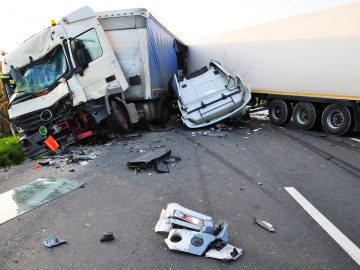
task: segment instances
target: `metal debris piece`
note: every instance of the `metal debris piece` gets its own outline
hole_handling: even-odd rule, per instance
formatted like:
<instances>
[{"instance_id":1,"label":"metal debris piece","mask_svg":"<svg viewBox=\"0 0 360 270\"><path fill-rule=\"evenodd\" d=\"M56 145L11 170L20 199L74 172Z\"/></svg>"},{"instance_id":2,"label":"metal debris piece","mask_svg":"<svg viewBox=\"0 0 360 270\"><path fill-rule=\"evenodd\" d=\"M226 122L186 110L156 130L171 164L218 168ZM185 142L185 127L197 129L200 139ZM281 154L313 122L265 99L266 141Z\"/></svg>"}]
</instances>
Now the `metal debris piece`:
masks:
<instances>
[{"instance_id":1,"label":"metal debris piece","mask_svg":"<svg viewBox=\"0 0 360 270\"><path fill-rule=\"evenodd\" d=\"M205 253L205 256L208 257L225 261L230 261L235 260L240 257L243 253L242 249L237 248L229 244L226 245L226 246L219 250L215 249L211 249Z\"/></svg>"},{"instance_id":2,"label":"metal debris piece","mask_svg":"<svg viewBox=\"0 0 360 270\"><path fill-rule=\"evenodd\" d=\"M205 232L212 233L214 232L214 223L212 218L208 216L204 215L181 206L175 203L169 203L166 209L162 210L160 217L155 227L155 232L168 232L172 229L174 224L182 227Z\"/></svg>"},{"instance_id":3,"label":"metal debris piece","mask_svg":"<svg viewBox=\"0 0 360 270\"><path fill-rule=\"evenodd\" d=\"M122 136L127 139L132 138L140 137L142 135L138 133L135 133L131 134L127 134Z\"/></svg>"},{"instance_id":4,"label":"metal debris piece","mask_svg":"<svg viewBox=\"0 0 360 270\"><path fill-rule=\"evenodd\" d=\"M106 242L113 241L115 238L112 232L106 232L108 233L104 233L101 238L100 241L102 242Z\"/></svg>"},{"instance_id":5,"label":"metal debris piece","mask_svg":"<svg viewBox=\"0 0 360 270\"><path fill-rule=\"evenodd\" d=\"M164 240L168 247L172 250L176 250L202 256L210 244L212 242L216 239L212 234L202 233L195 231L184 229L172 229L169 233L168 238Z\"/></svg>"},{"instance_id":6,"label":"metal debris piece","mask_svg":"<svg viewBox=\"0 0 360 270\"><path fill-rule=\"evenodd\" d=\"M223 138L227 137L227 134L222 132L205 132L201 135L211 137L216 137Z\"/></svg>"},{"instance_id":7,"label":"metal debris piece","mask_svg":"<svg viewBox=\"0 0 360 270\"><path fill-rule=\"evenodd\" d=\"M167 149L157 149L157 150L145 154L127 163L128 167L132 169L146 169L146 168L154 166L158 160L160 160L170 156L171 152L171 150Z\"/></svg>"},{"instance_id":8,"label":"metal debris piece","mask_svg":"<svg viewBox=\"0 0 360 270\"><path fill-rule=\"evenodd\" d=\"M215 226L212 218L210 217L183 207L175 203L169 203L166 209L162 209L160 217L155 227L155 232L169 232L168 236L165 240L165 242L170 249L189 253L201 256L204 255L207 257L228 261L235 260L242 255L242 249L237 248L229 244L228 243L229 234L228 229L228 224L221 221L219 225Z\"/></svg>"},{"instance_id":9,"label":"metal debris piece","mask_svg":"<svg viewBox=\"0 0 360 270\"><path fill-rule=\"evenodd\" d=\"M47 239L43 240L43 244L48 248L49 248L60 245L67 242L66 241L66 240L58 238L59 237L53 236L49 236Z\"/></svg>"},{"instance_id":10,"label":"metal debris piece","mask_svg":"<svg viewBox=\"0 0 360 270\"><path fill-rule=\"evenodd\" d=\"M263 228L269 231L270 232L275 232L275 229L274 229L273 225L266 221L262 220L261 220L254 218L254 222Z\"/></svg>"}]
</instances>

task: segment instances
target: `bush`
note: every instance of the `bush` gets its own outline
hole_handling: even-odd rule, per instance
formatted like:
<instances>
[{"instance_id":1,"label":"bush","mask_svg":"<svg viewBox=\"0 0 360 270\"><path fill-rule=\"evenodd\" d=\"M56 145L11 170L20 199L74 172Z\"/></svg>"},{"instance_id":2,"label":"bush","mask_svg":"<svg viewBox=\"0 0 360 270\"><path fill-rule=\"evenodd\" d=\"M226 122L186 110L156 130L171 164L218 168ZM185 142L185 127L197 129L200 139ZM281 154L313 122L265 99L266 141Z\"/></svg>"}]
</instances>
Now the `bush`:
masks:
<instances>
[{"instance_id":1,"label":"bush","mask_svg":"<svg viewBox=\"0 0 360 270\"><path fill-rule=\"evenodd\" d=\"M26 160L26 156L24 152L23 152L19 143L19 137L5 137L1 138L0 136L0 167L10 167L8 166L19 164Z\"/></svg>"}]
</instances>

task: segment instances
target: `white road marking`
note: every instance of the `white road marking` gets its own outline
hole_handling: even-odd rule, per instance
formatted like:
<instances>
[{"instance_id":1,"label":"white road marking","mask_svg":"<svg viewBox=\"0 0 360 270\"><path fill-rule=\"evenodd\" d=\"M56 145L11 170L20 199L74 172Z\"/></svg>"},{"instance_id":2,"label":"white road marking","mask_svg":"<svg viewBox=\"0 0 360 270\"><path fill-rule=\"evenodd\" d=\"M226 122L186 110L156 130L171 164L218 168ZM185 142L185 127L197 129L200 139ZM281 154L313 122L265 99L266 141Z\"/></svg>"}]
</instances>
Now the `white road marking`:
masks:
<instances>
[{"instance_id":1,"label":"white road marking","mask_svg":"<svg viewBox=\"0 0 360 270\"><path fill-rule=\"evenodd\" d=\"M349 139L359 142L360 142L360 139L352 138Z\"/></svg>"},{"instance_id":2,"label":"white road marking","mask_svg":"<svg viewBox=\"0 0 360 270\"><path fill-rule=\"evenodd\" d=\"M352 258L360 266L360 249L348 238L320 212L304 197L293 187L284 187L285 190L296 200L313 219L333 238Z\"/></svg>"}]
</instances>

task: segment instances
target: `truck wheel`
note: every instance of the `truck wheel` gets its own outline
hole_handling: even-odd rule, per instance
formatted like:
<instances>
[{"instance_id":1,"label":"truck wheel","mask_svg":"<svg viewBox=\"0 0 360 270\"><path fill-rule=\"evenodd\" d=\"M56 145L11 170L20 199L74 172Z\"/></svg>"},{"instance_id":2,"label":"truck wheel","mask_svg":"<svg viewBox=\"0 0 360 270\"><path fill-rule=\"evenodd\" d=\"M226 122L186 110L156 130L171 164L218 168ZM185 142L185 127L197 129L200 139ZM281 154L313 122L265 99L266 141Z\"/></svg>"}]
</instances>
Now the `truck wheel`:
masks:
<instances>
[{"instance_id":1,"label":"truck wheel","mask_svg":"<svg viewBox=\"0 0 360 270\"><path fill-rule=\"evenodd\" d=\"M289 103L281 99L276 99L272 100L269 106L269 112L271 123L278 126L281 126L289 122L291 117L291 107Z\"/></svg>"},{"instance_id":2,"label":"truck wheel","mask_svg":"<svg viewBox=\"0 0 360 270\"><path fill-rule=\"evenodd\" d=\"M323 130L329 134L341 136L348 132L350 128L352 120L351 114L348 108L345 106L335 104L331 104L327 106L322 115L321 123L322 123Z\"/></svg>"},{"instance_id":3,"label":"truck wheel","mask_svg":"<svg viewBox=\"0 0 360 270\"><path fill-rule=\"evenodd\" d=\"M157 103L157 122L160 124L166 124L168 121L170 117L170 115L169 100L165 97L161 98L160 98Z\"/></svg>"},{"instance_id":4,"label":"truck wheel","mask_svg":"<svg viewBox=\"0 0 360 270\"><path fill-rule=\"evenodd\" d=\"M309 130L315 126L317 121L319 118L319 112L318 108L311 103L307 102L298 102L295 106L293 112L293 120L296 126L300 129L305 130Z\"/></svg>"},{"instance_id":5,"label":"truck wheel","mask_svg":"<svg viewBox=\"0 0 360 270\"><path fill-rule=\"evenodd\" d=\"M128 122L124 111L122 107L123 106L120 106L118 102L114 100L110 100L109 103L111 110L111 115L106 119L108 127L109 127L111 131L118 133L119 132L128 132L129 127L128 126Z\"/></svg>"}]
</instances>

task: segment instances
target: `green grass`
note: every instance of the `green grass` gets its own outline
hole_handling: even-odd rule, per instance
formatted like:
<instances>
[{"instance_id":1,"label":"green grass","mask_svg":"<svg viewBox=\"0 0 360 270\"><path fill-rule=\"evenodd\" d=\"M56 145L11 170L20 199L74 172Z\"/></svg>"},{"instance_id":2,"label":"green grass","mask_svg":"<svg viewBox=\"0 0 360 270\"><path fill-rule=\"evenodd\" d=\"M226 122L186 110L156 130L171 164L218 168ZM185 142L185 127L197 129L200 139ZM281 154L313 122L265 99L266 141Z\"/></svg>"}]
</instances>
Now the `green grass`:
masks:
<instances>
[{"instance_id":1,"label":"green grass","mask_svg":"<svg viewBox=\"0 0 360 270\"><path fill-rule=\"evenodd\" d=\"M19 137L14 137L10 136L12 137L0 137L0 167L10 167L8 166L19 164L26 160L26 156L24 152L23 152L19 143Z\"/></svg>"}]
</instances>

